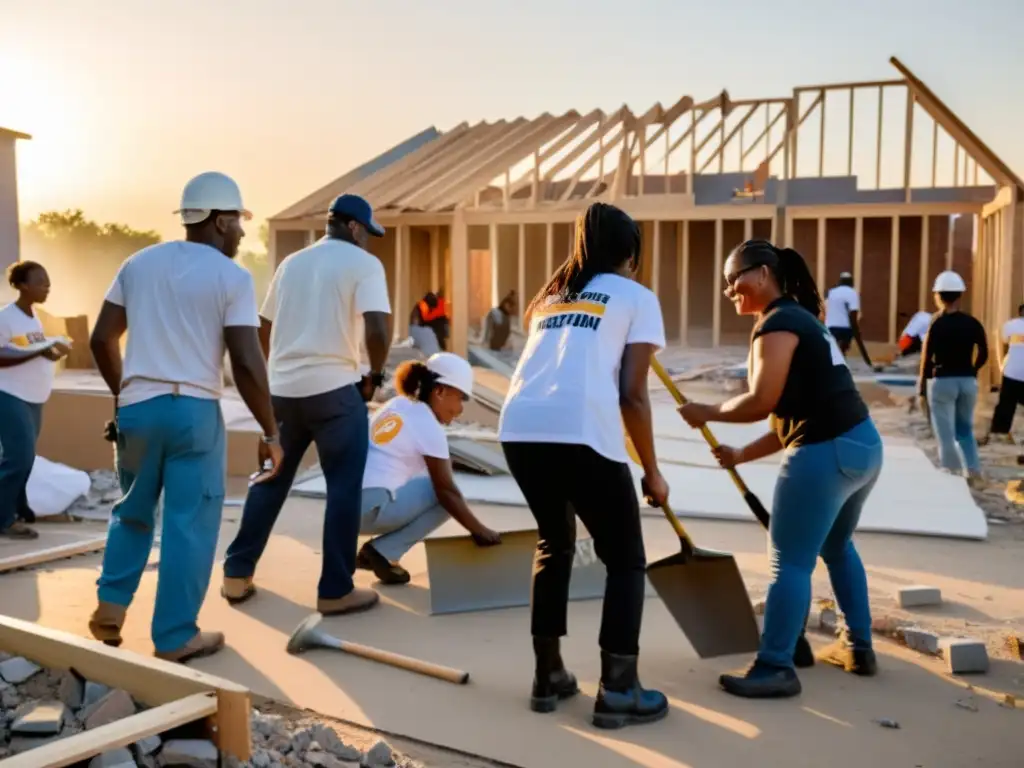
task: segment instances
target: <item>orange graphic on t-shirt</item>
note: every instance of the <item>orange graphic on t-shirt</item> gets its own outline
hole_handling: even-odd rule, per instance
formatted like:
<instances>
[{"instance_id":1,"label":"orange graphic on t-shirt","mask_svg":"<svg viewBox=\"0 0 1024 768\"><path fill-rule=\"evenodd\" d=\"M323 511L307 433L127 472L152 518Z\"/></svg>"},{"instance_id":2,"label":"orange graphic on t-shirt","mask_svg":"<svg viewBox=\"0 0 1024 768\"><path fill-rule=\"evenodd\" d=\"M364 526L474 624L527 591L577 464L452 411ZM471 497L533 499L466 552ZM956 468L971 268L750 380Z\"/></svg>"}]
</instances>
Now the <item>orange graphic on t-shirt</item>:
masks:
<instances>
[{"instance_id":1,"label":"orange graphic on t-shirt","mask_svg":"<svg viewBox=\"0 0 1024 768\"><path fill-rule=\"evenodd\" d=\"M376 445L383 445L388 443L397 437L401 430L403 425L401 417L396 414L389 414L381 419L373 425L371 433L371 441Z\"/></svg>"}]
</instances>

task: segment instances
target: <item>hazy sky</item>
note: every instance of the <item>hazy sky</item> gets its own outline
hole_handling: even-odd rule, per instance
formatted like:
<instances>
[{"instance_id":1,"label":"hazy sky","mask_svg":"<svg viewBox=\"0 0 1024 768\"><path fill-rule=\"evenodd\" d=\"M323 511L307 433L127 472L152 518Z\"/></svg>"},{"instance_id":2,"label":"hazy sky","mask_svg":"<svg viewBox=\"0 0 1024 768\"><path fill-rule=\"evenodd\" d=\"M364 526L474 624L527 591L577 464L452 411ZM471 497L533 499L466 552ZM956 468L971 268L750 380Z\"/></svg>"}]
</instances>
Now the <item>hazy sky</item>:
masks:
<instances>
[{"instance_id":1,"label":"hazy sky","mask_svg":"<svg viewBox=\"0 0 1024 768\"><path fill-rule=\"evenodd\" d=\"M0 125L34 135L18 147L22 217L28 219L45 210L82 207L92 219L123 222L176 237L175 210L183 183L195 173L216 168L235 176L258 220L270 216L352 167L430 125L446 130L459 122L628 104L639 114L656 101L669 105L685 93L704 100L727 86L733 98L787 96L795 85L898 77L887 58L897 54L1018 172L1024 174L1024 52L1020 45L1024 8L1022 0L817 0L699 0L367 0L205 0L0 0Z\"/></svg>"}]
</instances>

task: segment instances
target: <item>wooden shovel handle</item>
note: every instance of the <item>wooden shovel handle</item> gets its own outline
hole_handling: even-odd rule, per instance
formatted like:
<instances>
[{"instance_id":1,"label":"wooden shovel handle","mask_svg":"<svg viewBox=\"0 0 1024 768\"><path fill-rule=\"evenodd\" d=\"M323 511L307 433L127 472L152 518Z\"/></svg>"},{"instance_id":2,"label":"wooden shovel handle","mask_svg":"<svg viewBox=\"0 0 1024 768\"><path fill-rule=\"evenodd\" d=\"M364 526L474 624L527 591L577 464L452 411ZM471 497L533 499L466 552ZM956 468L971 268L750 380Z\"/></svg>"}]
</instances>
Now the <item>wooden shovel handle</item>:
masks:
<instances>
[{"instance_id":1,"label":"wooden shovel handle","mask_svg":"<svg viewBox=\"0 0 1024 768\"><path fill-rule=\"evenodd\" d=\"M680 407L688 402L685 397L680 391L656 357L651 357L651 367ZM727 470L727 472L741 494L747 495L750 491L734 467ZM719 443L708 427L704 425L699 430L707 443L712 449L719 448Z\"/></svg>"},{"instance_id":2,"label":"wooden shovel handle","mask_svg":"<svg viewBox=\"0 0 1024 768\"><path fill-rule=\"evenodd\" d=\"M368 646L347 641L340 641L339 649L347 653L381 663L456 684L461 685L468 683L469 679L469 673L464 671Z\"/></svg>"}]
</instances>

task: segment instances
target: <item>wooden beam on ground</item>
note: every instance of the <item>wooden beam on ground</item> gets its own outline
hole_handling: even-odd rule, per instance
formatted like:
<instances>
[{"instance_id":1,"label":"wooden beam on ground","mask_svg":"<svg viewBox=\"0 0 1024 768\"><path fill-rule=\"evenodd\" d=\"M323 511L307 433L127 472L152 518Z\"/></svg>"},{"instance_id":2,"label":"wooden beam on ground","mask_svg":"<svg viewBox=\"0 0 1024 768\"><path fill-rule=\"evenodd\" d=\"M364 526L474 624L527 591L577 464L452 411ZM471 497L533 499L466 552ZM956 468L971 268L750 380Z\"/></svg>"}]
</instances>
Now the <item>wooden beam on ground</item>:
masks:
<instances>
[{"instance_id":1,"label":"wooden beam on ground","mask_svg":"<svg viewBox=\"0 0 1024 768\"><path fill-rule=\"evenodd\" d=\"M31 567L79 555L91 553L104 550L107 536L103 536L20 554L0 559L0 573Z\"/></svg>"},{"instance_id":2,"label":"wooden beam on ground","mask_svg":"<svg viewBox=\"0 0 1024 768\"><path fill-rule=\"evenodd\" d=\"M128 747L140 740L217 714L217 701L214 693L198 693L142 712L124 719L51 742L3 760L3 768L63 768L120 747Z\"/></svg>"},{"instance_id":3,"label":"wooden beam on ground","mask_svg":"<svg viewBox=\"0 0 1024 768\"><path fill-rule=\"evenodd\" d=\"M247 689L228 680L204 673L186 666L109 647L100 643L19 619L0 615L0 650L26 658L43 667L64 670L73 669L84 678L126 691L143 704L154 707L180 700L197 693L214 692L218 701L213 738L219 749L244 761L249 759L251 746L250 694Z\"/></svg>"}]
</instances>

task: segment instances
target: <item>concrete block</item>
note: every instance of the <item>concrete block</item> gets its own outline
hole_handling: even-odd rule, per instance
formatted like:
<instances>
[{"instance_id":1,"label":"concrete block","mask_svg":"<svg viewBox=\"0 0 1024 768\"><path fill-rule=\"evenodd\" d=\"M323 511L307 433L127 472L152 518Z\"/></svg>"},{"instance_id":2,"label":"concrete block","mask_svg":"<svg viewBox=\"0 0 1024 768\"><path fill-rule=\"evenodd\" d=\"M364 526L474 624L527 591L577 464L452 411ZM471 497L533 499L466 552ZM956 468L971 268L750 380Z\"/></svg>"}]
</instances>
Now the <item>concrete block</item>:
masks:
<instances>
[{"instance_id":1,"label":"concrete block","mask_svg":"<svg viewBox=\"0 0 1024 768\"><path fill-rule=\"evenodd\" d=\"M0 662L0 676L6 682L17 685L23 683L41 670L41 667L21 657L16 657Z\"/></svg>"},{"instance_id":2,"label":"concrete block","mask_svg":"<svg viewBox=\"0 0 1024 768\"><path fill-rule=\"evenodd\" d=\"M93 757L89 763L87 768L137 768L137 764L132 756L131 752L126 748L118 748Z\"/></svg>"},{"instance_id":3,"label":"concrete block","mask_svg":"<svg viewBox=\"0 0 1024 768\"><path fill-rule=\"evenodd\" d=\"M56 734L61 731L68 712L63 702L55 701L31 703L27 705L18 713L10 729L12 733L37 736Z\"/></svg>"},{"instance_id":4,"label":"concrete block","mask_svg":"<svg viewBox=\"0 0 1024 768\"><path fill-rule=\"evenodd\" d=\"M908 647L914 650L931 655L940 655L941 638L935 633L923 629L918 627L907 627L902 629L900 633L903 641Z\"/></svg>"},{"instance_id":5,"label":"concrete block","mask_svg":"<svg viewBox=\"0 0 1024 768\"><path fill-rule=\"evenodd\" d=\"M989 659L985 645L981 640L958 638L946 638L941 643L942 653L946 661L947 669L951 674L978 674L987 672L989 668Z\"/></svg>"},{"instance_id":6,"label":"concrete block","mask_svg":"<svg viewBox=\"0 0 1024 768\"><path fill-rule=\"evenodd\" d=\"M160 755L160 764L166 766L181 766L189 768L217 768L218 762L218 752L216 746L208 740L192 739L177 739L166 742Z\"/></svg>"},{"instance_id":7,"label":"concrete block","mask_svg":"<svg viewBox=\"0 0 1024 768\"><path fill-rule=\"evenodd\" d=\"M905 609L909 608L935 606L942 604L941 590L935 587L920 585L915 585L902 588L898 590L897 597L898 603L900 607Z\"/></svg>"}]
</instances>

